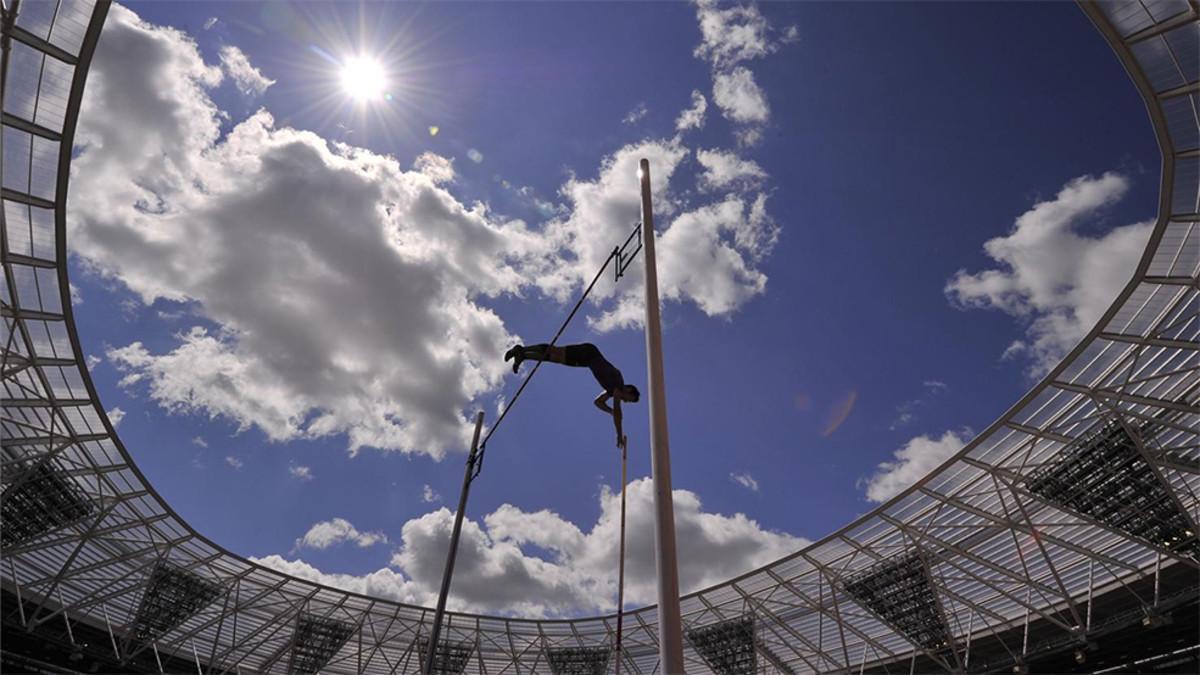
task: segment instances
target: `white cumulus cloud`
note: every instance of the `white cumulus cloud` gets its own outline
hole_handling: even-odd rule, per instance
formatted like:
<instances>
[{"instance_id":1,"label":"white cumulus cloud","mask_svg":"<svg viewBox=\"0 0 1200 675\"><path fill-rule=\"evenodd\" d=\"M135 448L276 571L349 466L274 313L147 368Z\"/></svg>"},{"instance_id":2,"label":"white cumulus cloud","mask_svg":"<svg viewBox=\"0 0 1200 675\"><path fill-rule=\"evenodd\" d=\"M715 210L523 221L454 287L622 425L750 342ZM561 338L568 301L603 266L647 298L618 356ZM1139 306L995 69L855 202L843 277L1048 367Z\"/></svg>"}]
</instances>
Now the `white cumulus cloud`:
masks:
<instances>
[{"instance_id":1,"label":"white cumulus cloud","mask_svg":"<svg viewBox=\"0 0 1200 675\"><path fill-rule=\"evenodd\" d=\"M713 93L714 101L726 118L739 123L765 123L769 118L770 111L765 94L756 81L752 72L744 67L738 67L732 70L715 75Z\"/></svg>"},{"instance_id":2,"label":"white cumulus cloud","mask_svg":"<svg viewBox=\"0 0 1200 675\"><path fill-rule=\"evenodd\" d=\"M416 587L400 573L387 567L368 574L360 575L325 573L301 560L289 560L277 555L270 555L261 558L249 557L251 561L295 577L355 593L411 604L430 604L431 600L436 600L436 595L432 596Z\"/></svg>"},{"instance_id":3,"label":"white cumulus cloud","mask_svg":"<svg viewBox=\"0 0 1200 675\"><path fill-rule=\"evenodd\" d=\"M875 503L883 502L901 492L928 474L935 468L961 449L970 440L972 433L968 428L960 431L948 430L940 437L921 435L911 439L902 447L894 452L894 460L880 463L874 474L865 481L867 499Z\"/></svg>"},{"instance_id":4,"label":"white cumulus cloud","mask_svg":"<svg viewBox=\"0 0 1200 675\"><path fill-rule=\"evenodd\" d=\"M422 501L425 503L432 503L441 500L441 496L429 485L425 484L422 489Z\"/></svg>"},{"instance_id":5,"label":"white cumulus cloud","mask_svg":"<svg viewBox=\"0 0 1200 675\"><path fill-rule=\"evenodd\" d=\"M620 494L604 487L600 497L601 516L586 532L550 510L528 512L506 504L484 517L481 524L468 520L456 569L456 592L464 605L477 609L527 612L533 615L556 615L586 611L609 611L615 606ZM718 582L787 555L806 544L806 540L765 529L743 514L725 515L704 511L699 496L688 490L674 490L674 502L681 592L686 593ZM631 481L628 487L626 585L626 599L632 604L652 603L656 596L652 481L648 478ZM444 508L404 524L403 545L393 561L408 577L434 589L439 581L453 514ZM547 560L523 549L531 545L550 553ZM457 586L458 570L463 569L464 586Z\"/></svg>"},{"instance_id":6,"label":"white cumulus cloud","mask_svg":"<svg viewBox=\"0 0 1200 675\"><path fill-rule=\"evenodd\" d=\"M1087 222L1121 199L1129 188L1128 178L1111 171L1100 176L1082 176L1069 181L1053 199L1039 202L1018 218L1009 234L988 240L983 248L998 266L974 274L961 269L945 285L946 296L959 308L995 308L1018 318L1026 324L1026 339L1016 342L1006 351L1006 355L1025 354L1030 360L1030 375L1040 376L1052 369L1093 327L1131 277L1151 231L1151 222L1124 225L1095 236L1080 231Z\"/></svg>"},{"instance_id":7,"label":"white cumulus cloud","mask_svg":"<svg viewBox=\"0 0 1200 675\"><path fill-rule=\"evenodd\" d=\"M506 503L477 521L467 518L464 523L449 606L457 610L536 616L572 616L615 609L620 495L605 487L601 489L599 519L585 530L549 510L528 512ZM785 556L807 544L807 540L768 530L743 514L725 515L705 511L697 494L686 490L674 490L674 499L681 591L686 593L715 583ZM347 589L417 603L432 604L440 584L453 517L451 510L442 508L406 522L390 567L362 576L324 573L302 561L270 556L256 561L301 577ZM656 597L652 480L633 480L628 487L626 598L630 605L653 603Z\"/></svg>"},{"instance_id":8,"label":"white cumulus cloud","mask_svg":"<svg viewBox=\"0 0 1200 675\"><path fill-rule=\"evenodd\" d=\"M751 298L765 291L767 277L756 265L771 250L778 236L778 226L766 210L766 197L762 194L746 198L726 193L720 201L683 211L669 186L674 173L689 151L676 141L649 141L628 145L604 160L597 180L570 179L562 192L572 205L570 217L552 222L546 230L575 253L575 259L563 261L538 279L543 289L565 300L571 291L589 280L609 254L613 241L623 241L631 226L631 220L639 211L638 158L649 157L656 212L660 233L656 244L660 296L665 301L690 301L710 316L728 316ZM597 300L615 298L615 305L588 319L593 327L602 331L642 325L643 269L634 264L618 289L606 274L592 293Z\"/></svg>"},{"instance_id":9,"label":"white cumulus cloud","mask_svg":"<svg viewBox=\"0 0 1200 675\"><path fill-rule=\"evenodd\" d=\"M114 428L120 425L121 422L127 414L121 407L114 407L106 412L111 423Z\"/></svg>"},{"instance_id":10,"label":"white cumulus cloud","mask_svg":"<svg viewBox=\"0 0 1200 675\"><path fill-rule=\"evenodd\" d=\"M640 102L623 118L622 122L625 124L634 124L645 118L648 113L648 108L645 102Z\"/></svg>"},{"instance_id":11,"label":"white cumulus cloud","mask_svg":"<svg viewBox=\"0 0 1200 675\"><path fill-rule=\"evenodd\" d=\"M704 169L699 179L700 188L707 190L723 189L733 187L756 188L768 177L766 173L755 161L742 159L735 153L718 149L709 150L699 149L696 154L697 160Z\"/></svg>"},{"instance_id":12,"label":"white cumulus cloud","mask_svg":"<svg viewBox=\"0 0 1200 675\"><path fill-rule=\"evenodd\" d=\"M757 83L752 72L741 63L764 57L776 51L783 44L796 41L799 30L792 26L780 34L761 13L755 3L738 4L723 8L714 0L696 0L697 14L703 40L693 53L697 57L711 63L713 80L713 100L724 116L741 127L735 133L741 146L746 147L756 145L762 137L764 125L769 121L770 112L766 94Z\"/></svg>"},{"instance_id":13,"label":"white cumulus cloud","mask_svg":"<svg viewBox=\"0 0 1200 675\"><path fill-rule=\"evenodd\" d=\"M379 532L361 532L354 525L347 520L339 517L315 523L310 528L296 543L297 548L308 548L322 550L350 541L362 549L387 541L386 535Z\"/></svg>"},{"instance_id":14,"label":"white cumulus cloud","mask_svg":"<svg viewBox=\"0 0 1200 675\"><path fill-rule=\"evenodd\" d=\"M275 441L346 433L351 451L366 446L441 456L449 448L462 448L469 430L461 410L474 398L500 386L505 368L494 356L514 340L495 313L478 305L478 298L516 289L522 278L508 262L534 241L521 224L496 222L482 205L463 206L423 171L404 171L393 158L327 142L312 133L277 127L269 113L260 110L219 139L219 112L205 91L220 81L220 70L205 66L193 42L172 29L150 26L119 5L113 9L94 60L78 137L82 152L73 164L71 234L77 251L103 273L117 277L148 303L158 298L196 301L205 317L222 326L217 333L197 327L179 334L176 348L154 353L138 342L111 350L115 361L128 371L127 386L147 384L152 397L168 409L226 417L244 428L256 425Z\"/></svg>"},{"instance_id":15,"label":"white cumulus cloud","mask_svg":"<svg viewBox=\"0 0 1200 675\"><path fill-rule=\"evenodd\" d=\"M312 480L314 477L310 467L302 465L289 465L288 469L289 475L298 480L307 481Z\"/></svg>"},{"instance_id":16,"label":"white cumulus cloud","mask_svg":"<svg viewBox=\"0 0 1200 675\"><path fill-rule=\"evenodd\" d=\"M493 213L482 203L465 204L448 191L457 181L451 160L428 153L415 158L409 171L396 159L281 125L263 109L221 134L222 113L209 94L224 78L223 69L205 64L193 40L176 30L147 24L125 7L113 8L92 65L79 131L68 224L75 249L92 269L127 286L145 305L160 299L191 303L190 315L207 323L182 327L165 348L137 342L109 349L110 360L123 371L121 386L175 413L217 416L278 442L343 435L351 453L365 447L439 456L465 448L471 428L463 412L500 389L507 370L496 356L518 339L484 303L492 297L538 290L564 302L586 284L616 243L624 240L641 209L636 164L642 156L651 159L659 234L660 293L665 301L694 304L710 316L727 317L767 287L760 265L780 231L758 190L761 169L751 162L720 164L719 150L704 150L710 162L704 198L677 199L677 168L692 152L678 139L631 142L600 161L595 178L570 177L560 190L562 201L536 229ZM602 330L640 324L642 269L636 264L617 290L607 274L593 294L593 326Z\"/></svg>"},{"instance_id":17,"label":"white cumulus cloud","mask_svg":"<svg viewBox=\"0 0 1200 675\"><path fill-rule=\"evenodd\" d=\"M275 81L264 76L259 69L253 66L243 52L237 47L230 45L224 45L219 52L219 57L223 68L233 80L239 90L243 93L250 96L261 96Z\"/></svg>"},{"instance_id":18,"label":"white cumulus cloud","mask_svg":"<svg viewBox=\"0 0 1200 675\"><path fill-rule=\"evenodd\" d=\"M456 176L452 159L442 157L432 152L424 152L415 159L413 165L414 170L425 175L435 183L446 183L454 181Z\"/></svg>"},{"instance_id":19,"label":"white cumulus cloud","mask_svg":"<svg viewBox=\"0 0 1200 675\"><path fill-rule=\"evenodd\" d=\"M707 108L707 100L703 94L698 90L693 90L691 97L691 103L690 107L682 111L676 121L676 130L680 132L690 129L700 129L704 124Z\"/></svg>"},{"instance_id":20,"label":"white cumulus cloud","mask_svg":"<svg viewBox=\"0 0 1200 675\"><path fill-rule=\"evenodd\" d=\"M773 29L755 4L736 5L722 9L715 0L697 0L697 14L702 36L702 43L694 49L694 56L708 61L718 68L730 67L740 62L765 56L777 50L777 44Z\"/></svg>"},{"instance_id":21,"label":"white cumulus cloud","mask_svg":"<svg viewBox=\"0 0 1200 675\"><path fill-rule=\"evenodd\" d=\"M748 489L755 492L759 492L759 484L753 476L747 472L743 473L731 473L730 478L731 480Z\"/></svg>"}]
</instances>

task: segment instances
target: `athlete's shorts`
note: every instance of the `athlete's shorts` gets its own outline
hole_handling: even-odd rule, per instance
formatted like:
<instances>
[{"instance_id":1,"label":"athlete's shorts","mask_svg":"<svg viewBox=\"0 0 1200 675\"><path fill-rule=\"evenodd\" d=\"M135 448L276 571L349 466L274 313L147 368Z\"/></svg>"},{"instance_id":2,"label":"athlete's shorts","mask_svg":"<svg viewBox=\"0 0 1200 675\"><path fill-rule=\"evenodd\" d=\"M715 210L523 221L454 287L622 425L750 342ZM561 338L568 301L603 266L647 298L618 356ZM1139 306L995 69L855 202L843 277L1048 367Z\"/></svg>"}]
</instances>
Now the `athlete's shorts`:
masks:
<instances>
[{"instance_id":1,"label":"athlete's shorts","mask_svg":"<svg viewBox=\"0 0 1200 675\"><path fill-rule=\"evenodd\" d=\"M564 347L564 361L565 365L579 367L588 367L597 359L603 358L597 347L591 343L584 343L582 344L568 345Z\"/></svg>"}]
</instances>

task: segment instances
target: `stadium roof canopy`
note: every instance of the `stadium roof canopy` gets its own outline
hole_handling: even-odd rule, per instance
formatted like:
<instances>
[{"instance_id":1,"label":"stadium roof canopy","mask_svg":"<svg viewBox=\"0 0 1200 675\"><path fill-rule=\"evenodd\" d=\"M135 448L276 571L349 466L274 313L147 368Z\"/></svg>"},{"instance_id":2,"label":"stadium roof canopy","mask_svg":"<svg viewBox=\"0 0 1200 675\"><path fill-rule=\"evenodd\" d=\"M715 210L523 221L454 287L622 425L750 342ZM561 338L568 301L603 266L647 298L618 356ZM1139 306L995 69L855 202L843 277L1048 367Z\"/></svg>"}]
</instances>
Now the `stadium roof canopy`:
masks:
<instances>
[{"instance_id":1,"label":"stadium roof canopy","mask_svg":"<svg viewBox=\"0 0 1200 675\"><path fill-rule=\"evenodd\" d=\"M1200 554L1200 281L1200 26L1194 1L1135 1L1081 5L1125 66L1149 113L1162 155L1159 215L1136 273L1097 325L1058 367L953 458L908 490L842 529L772 564L682 598L690 671L855 671L899 664L956 671L1023 662L1043 649L1082 644L1131 620L1151 623L1174 603L1195 602ZM106 2L21 2L13 24L5 26L3 114L3 256L2 565L5 622L31 633L50 627L105 637L87 647L136 664L196 663L211 671L415 672L426 648L432 610L317 585L252 563L195 533L146 482L107 419L84 361L69 299L65 206L74 133L89 62L108 9ZM652 673L657 663L655 607L629 615L621 655L610 653L616 617L534 620L450 613L440 663L445 672L606 672L618 657L627 673Z\"/></svg>"}]
</instances>

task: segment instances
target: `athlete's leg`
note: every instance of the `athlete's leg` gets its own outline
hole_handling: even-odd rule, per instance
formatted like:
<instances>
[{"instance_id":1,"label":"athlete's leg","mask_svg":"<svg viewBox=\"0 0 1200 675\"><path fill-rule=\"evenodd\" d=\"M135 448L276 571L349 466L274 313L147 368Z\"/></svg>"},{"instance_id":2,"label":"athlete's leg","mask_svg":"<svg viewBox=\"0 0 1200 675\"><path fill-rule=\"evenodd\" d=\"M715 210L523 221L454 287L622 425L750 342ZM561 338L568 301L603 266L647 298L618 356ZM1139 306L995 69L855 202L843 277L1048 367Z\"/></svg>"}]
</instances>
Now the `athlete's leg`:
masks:
<instances>
[{"instance_id":1,"label":"athlete's leg","mask_svg":"<svg viewBox=\"0 0 1200 675\"><path fill-rule=\"evenodd\" d=\"M543 343L524 347L519 358L543 361L549 361L559 363L563 363L564 359L564 348Z\"/></svg>"},{"instance_id":2,"label":"athlete's leg","mask_svg":"<svg viewBox=\"0 0 1200 675\"><path fill-rule=\"evenodd\" d=\"M564 363L564 348L543 343L529 346L516 345L505 354L505 360L513 359L513 372L516 373L521 363L526 359Z\"/></svg>"}]
</instances>

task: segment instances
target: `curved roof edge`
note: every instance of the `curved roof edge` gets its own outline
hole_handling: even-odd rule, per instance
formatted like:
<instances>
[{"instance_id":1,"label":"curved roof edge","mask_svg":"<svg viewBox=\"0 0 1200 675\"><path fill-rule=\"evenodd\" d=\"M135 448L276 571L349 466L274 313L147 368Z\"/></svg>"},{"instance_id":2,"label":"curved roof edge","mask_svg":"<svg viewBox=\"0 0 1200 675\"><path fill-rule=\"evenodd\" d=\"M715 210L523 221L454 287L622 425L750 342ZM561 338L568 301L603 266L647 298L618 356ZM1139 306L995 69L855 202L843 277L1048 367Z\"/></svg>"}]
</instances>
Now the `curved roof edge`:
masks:
<instances>
[{"instance_id":1,"label":"curved roof edge","mask_svg":"<svg viewBox=\"0 0 1200 675\"><path fill-rule=\"evenodd\" d=\"M752 614L757 620L754 652L779 670L845 670L919 653L950 670L960 669L970 637L1000 634L1033 615L1071 636L1083 626L1082 599L1098 589L1134 582L1173 564L1200 569L1193 542L1171 543L1034 485L1105 439L1148 470L1156 508L1173 509L1195 539L1200 487L1200 407L1195 374L1200 371L1200 226L1197 209L1197 62L1186 55L1200 31L1194 3L1164 3L1151 10L1134 2L1080 5L1120 58L1147 106L1163 158L1158 220L1134 276L1094 329L1052 372L957 455L890 501L801 551L682 598L684 621L693 628ZM5 31L4 165L30 168L3 176L4 321L12 339L3 350L4 520L34 523L19 533L6 524L0 583L37 608L21 621L37 626L65 614L110 627L123 655L197 653L213 670L289 670L314 622L331 622L348 630L318 667L331 672L412 672L432 610L324 587L253 564L197 534L154 491L134 464L106 416L86 368L70 307L65 212L73 137L87 71L109 2L26 4ZM540 621L450 612L445 638L466 650L467 673L546 668L547 653L557 648L609 645L616 624L612 616ZM630 612L621 661L634 673L654 671L657 655L654 606ZM900 616L867 591L906 559L916 584L906 590L928 607ZM190 578L216 594L190 612L163 613L152 600ZM692 670L710 668L703 651L690 642L686 657Z\"/></svg>"}]
</instances>

